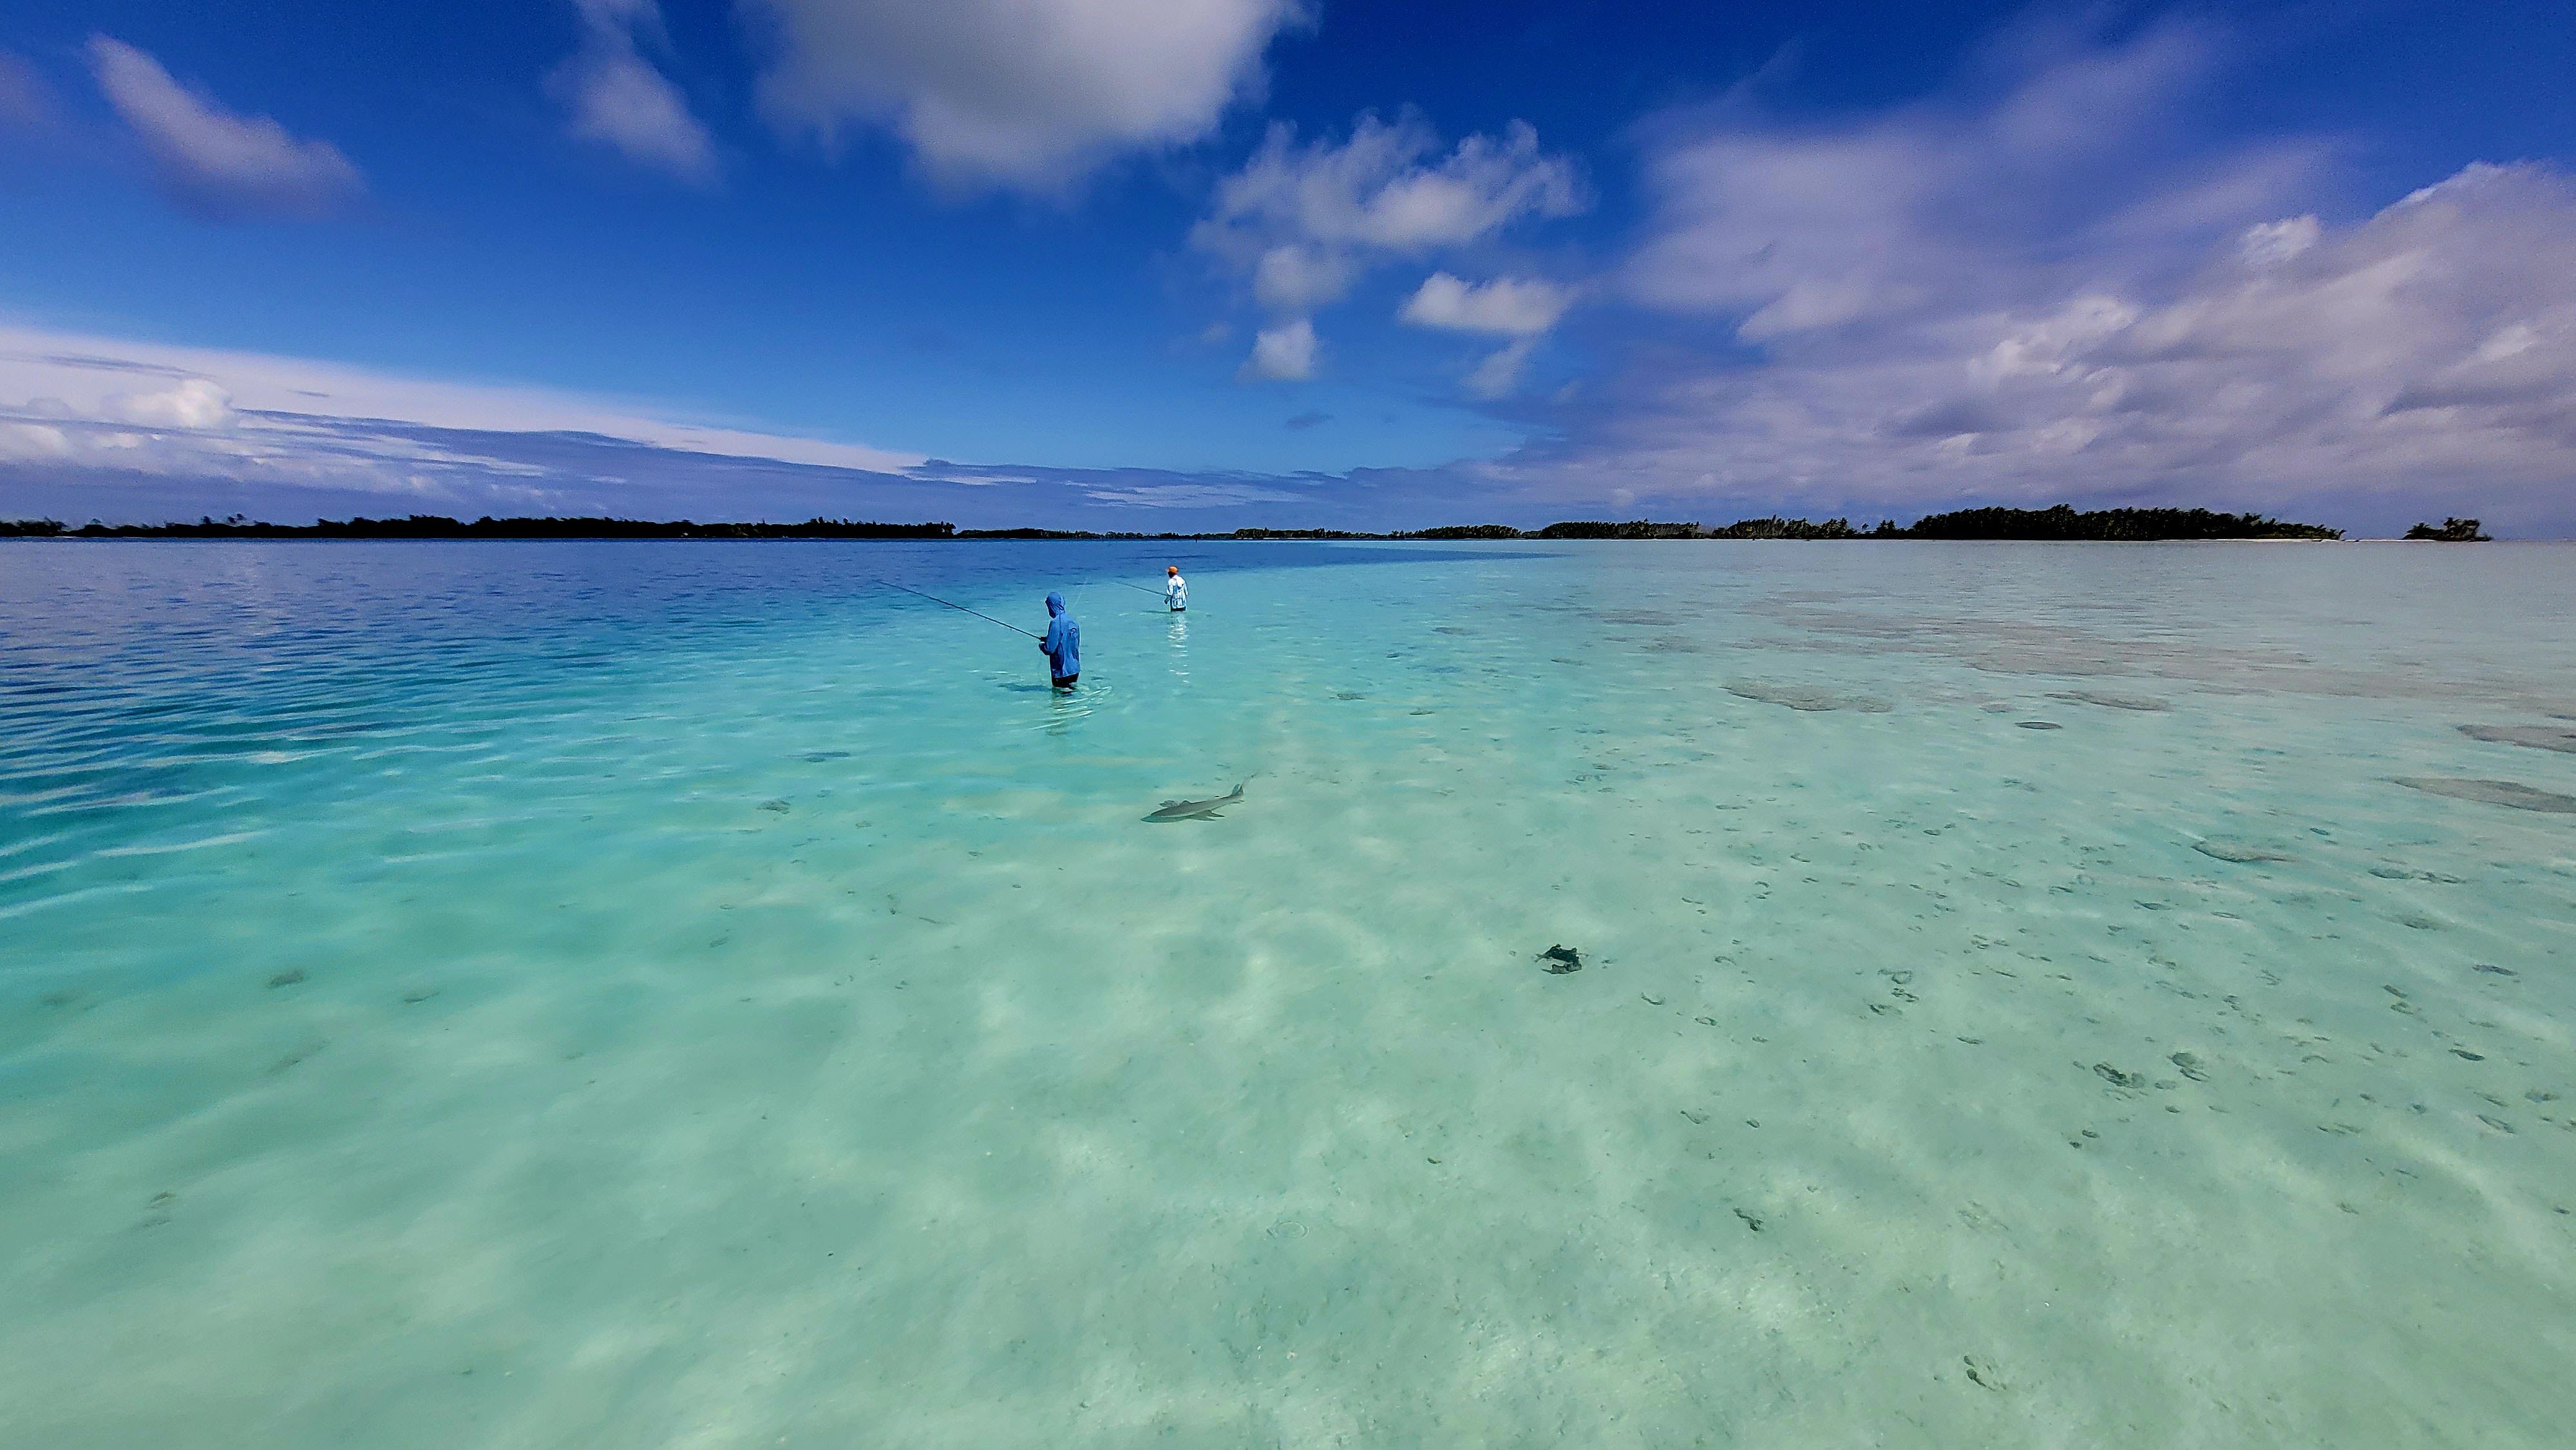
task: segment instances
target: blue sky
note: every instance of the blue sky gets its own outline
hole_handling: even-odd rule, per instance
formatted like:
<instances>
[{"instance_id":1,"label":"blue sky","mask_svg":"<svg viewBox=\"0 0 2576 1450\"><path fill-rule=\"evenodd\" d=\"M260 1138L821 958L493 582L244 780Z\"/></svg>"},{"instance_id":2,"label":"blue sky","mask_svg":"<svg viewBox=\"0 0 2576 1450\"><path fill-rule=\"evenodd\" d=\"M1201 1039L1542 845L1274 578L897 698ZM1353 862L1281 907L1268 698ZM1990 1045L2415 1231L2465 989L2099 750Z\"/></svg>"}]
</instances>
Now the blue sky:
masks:
<instances>
[{"instance_id":1,"label":"blue sky","mask_svg":"<svg viewBox=\"0 0 2576 1450\"><path fill-rule=\"evenodd\" d=\"M213 7L21 0L0 19L0 513L113 518L518 512L714 517L854 516L1150 529L1795 514L1905 517L1965 503L2177 503L2260 508L2376 532L2459 511L2524 534L2576 534L2576 28L2557 4L2227 6L1310 4L1291 0L730 0Z\"/></svg>"}]
</instances>

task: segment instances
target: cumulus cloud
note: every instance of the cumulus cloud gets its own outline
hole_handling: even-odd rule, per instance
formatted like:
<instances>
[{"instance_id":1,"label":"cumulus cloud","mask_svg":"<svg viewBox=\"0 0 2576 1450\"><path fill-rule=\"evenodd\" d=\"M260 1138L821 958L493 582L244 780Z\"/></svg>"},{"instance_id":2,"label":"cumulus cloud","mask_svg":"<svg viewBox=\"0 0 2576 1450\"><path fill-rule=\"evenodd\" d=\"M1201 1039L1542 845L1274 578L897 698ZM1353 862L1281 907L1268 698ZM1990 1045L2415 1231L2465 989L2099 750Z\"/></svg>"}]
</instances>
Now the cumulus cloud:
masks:
<instances>
[{"instance_id":1,"label":"cumulus cloud","mask_svg":"<svg viewBox=\"0 0 2576 1450\"><path fill-rule=\"evenodd\" d=\"M712 136L691 111L680 89L642 56L641 42L661 39L663 22L656 0L575 0L585 34L579 51L548 77L548 89L570 111L569 130L577 138L610 146L634 162L698 185L713 181L718 167Z\"/></svg>"},{"instance_id":2,"label":"cumulus cloud","mask_svg":"<svg viewBox=\"0 0 2576 1450\"><path fill-rule=\"evenodd\" d=\"M1301 317L1257 332L1253 349L1240 373L1246 380L1300 381L1310 379L1315 373L1319 341L1310 320Z\"/></svg>"},{"instance_id":3,"label":"cumulus cloud","mask_svg":"<svg viewBox=\"0 0 2576 1450\"><path fill-rule=\"evenodd\" d=\"M1493 400L1514 392L1538 340L1555 325L1573 299L1570 289L1538 279L1501 278L1476 286L1444 271L1428 277L1399 311L1399 319L1414 326L1513 338L1511 342L1486 357L1463 379L1466 390L1479 399Z\"/></svg>"},{"instance_id":4,"label":"cumulus cloud","mask_svg":"<svg viewBox=\"0 0 2576 1450\"><path fill-rule=\"evenodd\" d=\"M362 174L340 151L325 141L296 139L271 118L233 114L202 93L180 85L154 57L112 38L93 35L87 49L101 92L138 138L166 192L183 207L214 220L261 215L308 217L325 213L364 191Z\"/></svg>"},{"instance_id":5,"label":"cumulus cloud","mask_svg":"<svg viewBox=\"0 0 2576 1450\"><path fill-rule=\"evenodd\" d=\"M119 420L143 426L191 430L230 428L237 420L228 391L205 378L186 378L167 388L149 392L115 395L106 400L106 412Z\"/></svg>"},{"instance_id":6,"label":"cumulus cloud","mask_svg":"<svg viewBox=\"0 0 2576 1450\"><path fill-rule=\"evenodd\" d=\"M1578 211L1584 200L1571 161L1541 153L1535 129L1515 120L1499 138L1472 134L1443 156L1437 134L1422 117L1407 114L1392 124L1364 113L1342 144L1321 138L1300 146L1287 123L1274 124L1246 167L1220 183L1212 212L1191 233L1194 244L1221 257L1248 262L1287 242L1346 257L1373 252L1412 255L1480 240L1523 216L1560 217Z\"/></svg>"},{"instance_id":7,"label":"cumulus cloud","mask_svg":"<svg viewBox=\"0 0 2576 1450\"><path fill-rule=\"evenodd\" d=\"M1192 229L1192 245L1250 280L1254 299L1275 315L1295 319L1262 334L1275 348L1256 347L1245 377L1308 376L1312 370L1314 310L1344 299L1357 279L1375 266L1483 242L1519 219L1569 215L1585 203L1573 163L1541 151L1535 129L1515 121L1498 137L1473 134L1447 150L1427 122L1410 113L1391 123L1363 113L1347 139L1298 142L1293 127L1274 124L1254 157L1219 185L1210 214ZM1405 320L1434 327L1526 338L1553 325L1569 295L1544 281L1505 279L1473 288L1444 272L1434 277L1405 309ZM1530 349L1521 345L1508 363L1490 362L1479 379L1515 378ZM1301 356L1295 373L1274 371Z\"/></svg>"},{"instance_id":8,"label":"cumulus cloud","mask_svg":"<svg viewBox=\"0 0 2576 1450\"><path fill-rule=\"evenodd\" d=\"M2402 509L2576 524L2576 181L2548 165L2476 166L2375 211L2334 219L2330 201L2347 187L2329 149L2294 141L2238 146L2191 134L2189 118L2218 49L2192 32L2160 32L2127 44L2051 55L2006 85L1827 125L1777 123L1745 105L1664 121L1647 160L1657 199L1646 238L1616 279L1630 301L1660 316L1654 339L1554 416L1559 436L1529 447L1491 475L1513 486L1596 498L1612 487L1683 510L1785 507L1902 513L1972 501L2138 500L2322 511L2384 525Z\"/></svg>"},{"instance_id":9,"label":"cumulus cloud","mask_svg":"<svg viewBox=\"0 0 2576 1450\"><path fill-rule=\"evenodd\" d=\"M761 104L781 129L814 134L833 145L852 122L890 122L933 176L947 182L1057 191L1110 154L1192 142L1210 133L1227 106L1261 86L1260 57L1275 33L1304 16L1302 0L943 0L749 0L765 21L772 55L760 81Z\"/></svg>"},{"instance_id":10,"label":"cumulus cloud","mask_svg":"<svg viewBox=\"0 0 2576 1450\"><path fill-rule=\"evenodd\" d=\"M1433 273L1407 301L1399 313L1400 320L1422 327L1525 338L1545 333L1555 325L1571 301L1569 289L1542 280L1503 278L1473 286L1444 271Z\"/></svg>"}]
</instances>

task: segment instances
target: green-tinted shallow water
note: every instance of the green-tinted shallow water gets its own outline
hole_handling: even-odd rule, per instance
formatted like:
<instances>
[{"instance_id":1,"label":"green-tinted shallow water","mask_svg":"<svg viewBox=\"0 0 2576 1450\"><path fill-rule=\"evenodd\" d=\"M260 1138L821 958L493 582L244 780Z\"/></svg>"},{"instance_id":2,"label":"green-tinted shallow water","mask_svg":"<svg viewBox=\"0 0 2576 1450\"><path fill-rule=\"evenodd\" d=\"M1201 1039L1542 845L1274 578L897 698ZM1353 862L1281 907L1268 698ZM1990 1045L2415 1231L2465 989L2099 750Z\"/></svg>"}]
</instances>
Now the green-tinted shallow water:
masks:
<instances>
[{"instance_id":1,"label":"green-tinted shallow water","mask_svg":"<svg viewBox=\"0 0 2576 1450\"><path fill-rule=\"evenodd\" d=\"M12 545L0 555L0 1438L8 1446L2564 1446L2576 1398L2576 814L2576 756L2456 729L2576 724L2576 549L1636 544L1448 550L1187 545L1195 609L1179 622L1111 579L1154 585L1163 555L1128 546ZM1027 640L866 582L882 575L1037 628L1046 587L1071 591L1085 632L1084 689L1059 701ZM1146 811L1252 779L1220 819L1149 826Z\"/></svg>"}]
</instances>

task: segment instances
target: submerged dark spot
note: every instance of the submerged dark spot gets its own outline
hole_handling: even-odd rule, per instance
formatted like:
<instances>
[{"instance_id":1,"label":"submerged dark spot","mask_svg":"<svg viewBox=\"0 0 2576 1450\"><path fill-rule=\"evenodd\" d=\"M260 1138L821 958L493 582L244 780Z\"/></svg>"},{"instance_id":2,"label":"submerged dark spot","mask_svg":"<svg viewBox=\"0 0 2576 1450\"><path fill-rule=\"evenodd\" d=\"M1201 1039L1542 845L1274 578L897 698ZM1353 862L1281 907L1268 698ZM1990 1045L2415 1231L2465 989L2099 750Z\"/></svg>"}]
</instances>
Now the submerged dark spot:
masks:
<instances>
[{"instance_id":1,"label":"submerged dark spot","mask_svg":"<svg viewBox=\"0 0 2576 1450\"><path fill-rule=\"evenodd\" d=\"M1678 623L1672 614L1660 611L1639 609L1593 611L1594 618L1607 623L1648 626L1670 626Z\"/></svg>"},{"instance_id":2,"label":"submerged dark spot","mask_svg":"<svg viewBox=\"0 0 2576 1450\"><path fill-rule=\"evenodd\" d=\"M2180 1051L2170 1055L2169 1060L2185 1077L2194 1081L2206 1081L2206 1071L2198 1058L2188 1051Z\"/></svg>"},{"instance_id":3,"label":"submerged dark spot","mask_svg":"<svg viewBox=\"0 0 2576 1450\"><path fill-rule=\"evenodd\" d=\"M1761 1218L1741 1208L1733 1209L1734 1214L1752 1231L1758 1233L1763 1231L1764 1223Z\"/></svg>"},{"instance_id":4,"label":"submerged dark spot","mask_svg":"<svg viewBox=\"0 0 2576 1450\"><path fill-rule=\"evenodd\" d=\"M1807 712L1847 710L1865 713L1888 713L1892 708L1891 702L1874 697L1842 694L1812 686L1780 685L1761 682L1732 682L1723 686L1728 692L1739 697Z\"/></svg>"},{"instance_id":5,"label":"submerged dark spot","mask_svg":"<svg viewBox=\"0 0 2576 1450\"><path fill-rule=\"evenodd\" d=\"M2050 731L2062 728L2058 723L2054 722L2038 720L2024 720L2016 723L2022 729Z\"/></svg>"},{"instance_id":6,"label":"submerged dark spot","mask_svg":"<svg viewBox=\"0 0 2576 1450\"><path fill-rule=\"evenodd\" d=\"M2510 969L2495 964L2479 963L2472 969L2478 972L2510 977L2519 975Z\"/></svg>"},{"instance_id":7,"label":"submerged dark spot","mask_svg":"<svg viewBox=\"0 0 2576 1450\"><path fill-rule=\"evenodd\" d=\"M2541 790L2516 782L2486 779L2405 777L2395 779L2395 783L2426 793L2544 813L2576 814L2576 798Z\"/></svg>"},{"instance_id":8,"label":"submerged dark spot","mask_svg":"<svg viewBox=\"0 0 2576 1450\"><path fill-rule=\"evenodd\" d=\"M2576 753L2576 729L2560 726L2501 726L2468 724L2457 726L2458 731L2471 738L2492 743L2502 743L2566 753Z\"/></svg>"},{"instance_id":9,"label":"submerged dark spot","mask_svg":"<svg viewBox=\"0 0 2576 1450\"><path fill-rule=\"evenodd\" d=\"M266 986L272 989L301 984L307 980L307 974L300 969L291 969L273 974L267 981Z\"/></svg>"},{"instance_id":10,"label":"submerged dark spot","mask_svg":"<svg viewBox=\"0 0 2576 1450\"><path fill-rule=\"evenodd\" d=\"M1474 632L1464 627L1444 626L1435 626L1433 632L1448 635L1467 635Z\"/></svg>"},{"instance_id":11,"label":"submerged dark spot","mask_svg":"<svg viewBox=\"0 0 2576 1450\"><path fill-rule=\"evenodd\" d=\"M2298 858L2281 848L2234 840L2210 839L2195 842L2192 848L2202 854L2233 863L2292 863Z\"/></svg>"},{"instance_id":12,"label":"submerged dark spot","mask_svg":"<svg viewBox=\"0 0 2576 1450\"><path fill-rule=\"evenodd\" d=\"M764 811L783 814L789 812L792 808L789 802L783 799L774 799L762 802L758 808Z\"/></svg>"},{"instance_id":13,"label":"submerged dark spot","mask_svg":"<svg viewBox=\"0 0 2576 1450\"><path fill-rule=\"evenodd\" d=\"M819 763L850 758L851 752L838 750L810 752L803 757L808 762Z\"/></svg>"},{"instance_id":14,"label":"submerged dark spot","mask_svg":"<svg viewBox=\"0 0 2576 1450\"><path fill-rule=\"evenodd\" d=\"M2126 1072L2106 1062L2097 1062L2092 1069L2096 1074L2115 1087L2124 1088L2144 1087L2146 1080L2143 1075Z\"/></svg>"},{"instance_id":15,"label":"submerged dark spot","mask_svg":"<svg viewBox=\"0 0 2576 1450\"><path fill-rule=\"evenodd\" d=\"M2469 1061L2482 1061L2486 1060L2483 1054L2461 1048L2455 1047L2449 1050L2456 1056Z\"/></svg>"},{"instance_id":16,"label":"submerged dark spot","mask_svg":"<svg viewBox=\"0 0 2576 1450\"><path fill-rule=\"evenodd\" d=\"M2481 1113L2477 1115L2481 1122L2498 1131L2509 1135L2515 1134L2516 1130L2507 1122L2488 1114Z\"/></svg>"},{"instance_id":17,"label":"submerged dark spot","mask_svg":"<svg viewBox=\"0 0 2576 1450\"><path fill-rule=\"evenodd\" d=\"M1343 701L1355 701L1367 698L1363 693L1344 691L1335 693L1335 699Z\"/></svg>"},{"instance_id":18,"label":"submerged dark spot","mask_svg":"<svg viewBox=\"0 0 2576 1450\"><path fill-rule=\"evenodd\" d=\"M1962 1356L1967 1376L1972 1383L1989 1390L1999 1392L2009 1388L1990 1366L1984 1365L1971 1356Z\"/></svg>"},{"instance_id":19,"label":"submerged dark spot","mask_svg":"<svg viewBox=\"0 0 2576 1450\"><path fill-rule=\"evenodd\" d=\"M441 989L435 986L412 989L403 993L401 997L402 1002L407 1005L416 1005L436 997L440 994Z\"/></svg>"},{"instance_id":20,"label":"submerged dark spot","mask_svg":"<svg viewBox=\"0 0 2576 1450\"><path fill-rule=\"evenodd\" d=\"M1581 970L1583 965L1579 950L1556 943L1539 955L1540 959L1547 963L1546 970L1552 974L1568 974Z\"/></svg>"},{"instance_id":21,"label":"submerged dark spot","mask_svg":"<svg viewBox=\"0 0 2576 1450\"><path fill-rule=\"evenodd\" d=\"M2160 698L2117 694L2090 690L2051 692L2049 698L2138 712L2166 712L2172 709L2171 703Z\"/></svg>"},{"instance_id":22,"label":"submerged dark spot","mask_svg":"<svg viewBox=\"0 0 2576 1450\"><path fill-rule=\"evenodd\" d=\"M2464 884L2463 878L2430 871L2383 864L2370 868L2369 874L2380 879L2425 881L2443 884Z\"/></svg>"}]
</instances>

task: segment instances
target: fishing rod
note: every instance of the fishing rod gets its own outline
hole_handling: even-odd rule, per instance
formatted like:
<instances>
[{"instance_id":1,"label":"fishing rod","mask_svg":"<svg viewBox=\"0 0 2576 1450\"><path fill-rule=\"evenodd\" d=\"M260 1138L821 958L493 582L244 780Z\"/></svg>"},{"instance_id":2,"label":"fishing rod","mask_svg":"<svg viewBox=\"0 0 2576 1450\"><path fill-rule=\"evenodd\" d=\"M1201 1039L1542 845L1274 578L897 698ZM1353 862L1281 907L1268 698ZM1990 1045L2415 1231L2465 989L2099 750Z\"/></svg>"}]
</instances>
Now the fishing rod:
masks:
<instances>
[{"instance_id":1,"label":"fishing rod","mask_svg":"<svg viewBox=\"0 0 2576 1450\"><path fill-rule=\"evenodd\" d=\"M880 579L876 582L986 620L1034 639L1041 639L1038 635L981 612L893 582Z\"/></svg>"},{"instance_id":2,"label":"fishing rod","mask_svg":"<svg viewBox=\"0 0 2576 1450\"><path fill-rule=\"evenodd\" d=\"M1120 581L1113 581L1108 582L1149 594L1158 597L1163 597L1162 591L1147 588Z\"/></svg>"}]
</instances>

